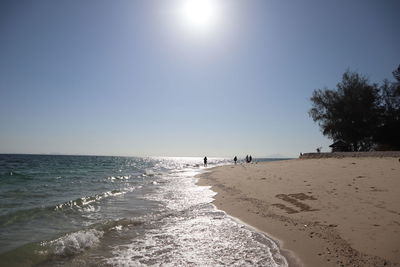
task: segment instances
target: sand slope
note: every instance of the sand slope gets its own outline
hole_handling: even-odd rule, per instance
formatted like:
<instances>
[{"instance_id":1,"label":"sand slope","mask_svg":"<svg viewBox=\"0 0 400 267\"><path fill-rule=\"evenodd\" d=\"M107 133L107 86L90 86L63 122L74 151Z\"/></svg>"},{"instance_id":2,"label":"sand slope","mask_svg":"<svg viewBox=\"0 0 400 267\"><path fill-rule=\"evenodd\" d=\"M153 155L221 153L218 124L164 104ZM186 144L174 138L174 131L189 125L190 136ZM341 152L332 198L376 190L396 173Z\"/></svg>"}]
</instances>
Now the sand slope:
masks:
<instances>
[{"instance_id":1,"label":"sand slope","mask_svg":"<svg viewBox=\"0 0 400 267\"><path fill-rule=\"evenodd\" d=\"M254 164L242 164L218 167L203 175L199 182L200 185L209 185L218 193L214 202L218 207L280 240L283 248L293 251L300 260L299 265L312 266L400 266L400 161L396 158L328 158L326 159L302 159Z\"/></svg>"}]
</instances>

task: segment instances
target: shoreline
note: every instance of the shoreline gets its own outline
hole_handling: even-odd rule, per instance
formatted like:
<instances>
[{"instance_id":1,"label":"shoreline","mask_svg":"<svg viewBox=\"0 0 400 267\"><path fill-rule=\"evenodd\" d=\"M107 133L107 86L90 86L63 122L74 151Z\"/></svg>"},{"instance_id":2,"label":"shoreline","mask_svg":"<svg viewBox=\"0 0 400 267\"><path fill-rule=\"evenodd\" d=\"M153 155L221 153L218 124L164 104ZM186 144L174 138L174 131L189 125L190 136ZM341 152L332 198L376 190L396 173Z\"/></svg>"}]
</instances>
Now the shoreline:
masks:
<instances>
[{"instance_id":1,"label":"shoreline","mask_svg":"<svg viewBox=\"0 0 400 267\"><path fill-rule=\"evenodd\" d=\"M211 187L217 194L214 198L213 204L230 215L259 230L276 241L290 266L400 266L400 208L397 203L400 203L400 168L400 163L397 158L361 157L363 158L354 158L297 159L262 163L229 165L213 168L208 172L199 175L198 185Z\"/></svg>"},{"instance_id":2,"label":"shoreline","mask_svg":"<svg viewBox=\"0 0 400 267\"><path fill-rule=\"evenodd\" d=\"M291 251L287 249L283 249L282 246L282 240L277 239L277 238L272 236L264 231L244 221L237 217L235 217L227 213L225 214L230 217L233 220L239 223L256 232L264 234L278 246L280 254L284 257L290 267L299 267L303 266L299 258ZM214 206L218 209L218 208L215 204Z\"/></svg>"},{"instance_id":3,"label":"shoreline","mask_svg":"<svg viewBox=\"0 0 400 267\"><path fill-rule=\"evenodd\" d=\"M212 167L207 172L196 175L197 178L199 178L196 184L200 186L205 186L210 187L211 190L218 194L214 196L214 200L212 203L216 208L223 211L232 219L239 223L244 225L249 228L257 232L264 234L276 244L279 248L280 254L287 260L288 266L293 267L300 267L304 266L301 260L295 253L295 252L288 249L283 246L284 241L279 239L275 236L268 232L267 232L261 228L259 228L253 224L246 218L232 211L227 209L223 204L217 203L225 198L225 196L217 196L222 193L216 189L206 181L203 180L206 178L211 178L206 175L214 171L212 170L221 167Z\"/></svg>"}]
</instances>

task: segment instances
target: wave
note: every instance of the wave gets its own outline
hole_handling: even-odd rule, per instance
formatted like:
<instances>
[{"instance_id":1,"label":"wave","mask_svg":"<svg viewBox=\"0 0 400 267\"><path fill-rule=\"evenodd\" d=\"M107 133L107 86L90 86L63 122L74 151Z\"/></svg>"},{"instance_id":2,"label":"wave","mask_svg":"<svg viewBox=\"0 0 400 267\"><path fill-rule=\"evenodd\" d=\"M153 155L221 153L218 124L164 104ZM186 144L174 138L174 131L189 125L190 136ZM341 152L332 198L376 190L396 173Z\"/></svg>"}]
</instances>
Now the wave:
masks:
<instances>
[{"instance_id":1,"label":"wave","mask_svg":"<svg viewBox=\"0 0 400 267\"><path fill-rule=\"evenodd\" d=\"M54 240L31 243L24 245L5 253L0 254L0 266L33 266L42 265L53 261L57 262L59 259L76 255L83 252L88 249L98 245L105 232L94 229L88 229L66 234Z\"/></svg>"},{"instance_id":2,"label":"wave","mask_svg":"<svg viewBox=\"0 0 400 267\"><path fill-rule=\"evenodd\" d=\"M142 221L124 218L116 220L112 220L92 225L90 228L66 234L56 239L48 241L41 242L40 244L43 249L41 253L53 254L60 256L69 256L81 253L86 249L90 248L98 244L104 236L108 234L113 231L120 231L124 228L129 227L137 227L145 223Z\"/></svg>"},{"instance_id":3,"label":"wave","mask_svg":"<svg viewBox=\"0 0 400 267\"><path fill-rule=\"evenodd\" d=\"M45 241L29 243L2 254L0 254L0 266L12 266L30 266L41 265L47 263L51 266L51 262L56 262L63 258L70 257L83 253L84 251L99 245L103 237L114 231L120 231L126 227L135 227L143 224L145 222L141 221L123 218L124 219L113 220L91 226L90 228L77 231L65 234L55 239Z\"/></svg>"},{"instance_id":4,"label":"wave","mask_svg":"<svg viewBox=\"0 0 400 267\"><path fill-rule=\"evenodd\" d=\"M59 256L71 256L82 252L87 249L96 245L100 242L100 238L102 238L104 234L104 231L99 231L95 229L91 229L87 230L83 230L76 232L68 234L57 239L49 242L42 242L42 246L48 249L41 251L41 253L58 255Z\"/></svg>"},{"instance_id":5,"label":"wave","mask_svg":"<svg viewBox=\"0 0 400 267\"><path fill-rule=\"evenodd\" d=\"M85 210L84 208L93 203L101 200L107 198L116 196L121 195L133 190L132 188L127 191L115 190L109 191L91 196L87 196L68 201L54 206L42 207L37 207L29 209L20 210L7 214L0 216L0 226L5 226L19 222L26 221L41 217L45 215L51 214L56 212L75 211L80 212Z\"/></svg>"},{"instance_id":6,"label":"wave","mask_svg":"<svg viewBox=\"0 0 400 267\"><path fill-rule=\"evenodd\" d=\"M75 208L81 208L87 205L100 200L108 197L121 195L126 193L126 191L116 190L111 190L113 191L108 191L100 194L92 195L94 196L83 197L73 200L69 201L59 204L54 207L54 210L61 210Z\"/></svg>"},{"instance_id":7,"label":"wave","mask_svg":"<svg viewBox=\"0 0 400 267\"><path fill-rule=\"evenodd\" d=\"M131 178L133 176L131 175L122 175L118 176L111 176L107 177L107 180L113 181L120 180L127 180Z\"/></svg>"}]
</instances>

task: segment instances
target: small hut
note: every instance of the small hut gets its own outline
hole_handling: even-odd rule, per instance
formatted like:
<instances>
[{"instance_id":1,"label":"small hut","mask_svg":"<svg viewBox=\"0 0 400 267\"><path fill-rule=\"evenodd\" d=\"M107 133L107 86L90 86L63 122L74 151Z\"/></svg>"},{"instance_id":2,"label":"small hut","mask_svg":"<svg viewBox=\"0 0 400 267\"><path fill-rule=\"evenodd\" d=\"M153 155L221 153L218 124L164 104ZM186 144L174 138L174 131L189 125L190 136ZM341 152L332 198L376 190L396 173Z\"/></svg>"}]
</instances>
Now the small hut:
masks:
<instances>
[{"instance_id":1,"label":"small hut","mask_svg":"<svg viewBox=\"0 0 400 267\"><path fill-rule=\"evenodd\" d=\"M346 144L343 140L339 140L335 142L331 145L328 147L331 147L333 153L334 152L345 152L349 151L349 147L347 143Z\"/></svg>"}]
</instances>

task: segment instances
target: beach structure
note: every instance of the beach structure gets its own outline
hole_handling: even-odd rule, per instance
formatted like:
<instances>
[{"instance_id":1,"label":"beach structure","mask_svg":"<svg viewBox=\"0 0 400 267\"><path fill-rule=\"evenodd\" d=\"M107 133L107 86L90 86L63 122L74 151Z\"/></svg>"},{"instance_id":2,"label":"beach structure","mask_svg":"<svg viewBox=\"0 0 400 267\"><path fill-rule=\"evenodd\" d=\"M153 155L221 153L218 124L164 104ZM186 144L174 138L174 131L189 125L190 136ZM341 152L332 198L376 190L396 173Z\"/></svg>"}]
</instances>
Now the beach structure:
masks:
<instances>
[{"instance_id":1,"label":"beach structure","mask_svg":"<svg viewBox=\"0 0 400 267\"><path fill-rule=\"evenodd\" d=\"M333 144L329 146L332 150L332 152L347 152L349 151L349 147L348 144L346 144L343 140L339 140L333 143Z\"/></svg>"}]
</instances>

